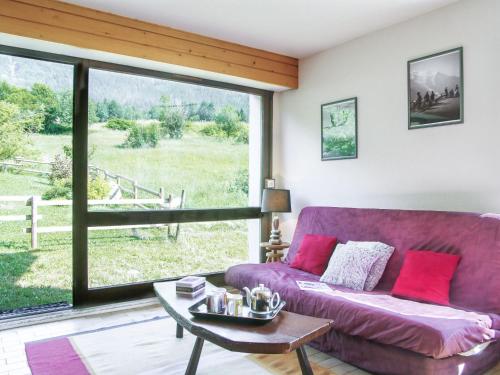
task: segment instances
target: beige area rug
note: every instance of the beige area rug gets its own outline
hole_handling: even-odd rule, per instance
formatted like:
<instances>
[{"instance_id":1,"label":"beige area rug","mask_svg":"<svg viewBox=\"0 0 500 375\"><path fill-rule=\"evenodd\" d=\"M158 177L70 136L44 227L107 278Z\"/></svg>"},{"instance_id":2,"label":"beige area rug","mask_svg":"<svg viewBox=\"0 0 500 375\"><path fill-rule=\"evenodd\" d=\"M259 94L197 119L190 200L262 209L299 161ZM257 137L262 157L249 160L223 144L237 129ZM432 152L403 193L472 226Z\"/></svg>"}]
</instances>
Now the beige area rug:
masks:
<instances>
[{"instance_id":1,"label":"beige area rug","mask_svg":"<svg viewBox=\"0 0 500 375\"><path fill-rule=\"evenodd\" d=\"M195 340L194 336L185 331L184 339L176 339L175 334L176 322L170 318L164 318L120 326L27 344L26 348L28 359L33 375L58 374L84 375L88 374L99 375L132 375L143 374L147 375L184 374ZM284 355L254 355L231 352L205 341L198 369L198 375L216 375L225 374L248 375L264 374L285 375L300 374L300 368L295 353ZM329 357L321 353L309 356L315 375L340 375L346 373L345 368L329 369L315 362L315 360L328 362ZM337 364L342 363L332 358ZM357 369L352 367L350 372Z\"/></svg>"}]
</instances>

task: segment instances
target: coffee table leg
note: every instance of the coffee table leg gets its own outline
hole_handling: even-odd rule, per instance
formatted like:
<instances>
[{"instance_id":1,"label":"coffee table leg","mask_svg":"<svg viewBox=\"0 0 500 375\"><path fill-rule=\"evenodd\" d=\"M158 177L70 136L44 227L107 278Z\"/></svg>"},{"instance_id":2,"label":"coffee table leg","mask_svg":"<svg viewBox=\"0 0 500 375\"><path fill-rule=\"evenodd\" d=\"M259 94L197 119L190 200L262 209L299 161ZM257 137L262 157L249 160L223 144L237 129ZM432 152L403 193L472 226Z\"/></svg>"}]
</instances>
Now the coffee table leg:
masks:
<instances>
[{"instance_id":1,"label":"coffee table leg","mask_svg":"<svg viewBox=\"0 0 500 375\"><path fill-rule=\"evenodd\" d=\"M204 339L197 337L188 365L187 369L186 370L185 375L195 375L196 373L200 357L204 342Z\"/></svg>"},{"instance_id":2,"label":"coffee table leg","mask_svg":"<svg viewBox=\"0 0 500 375\"><path fill-rule=\"evenodd\" d=\"M295 350L297 351L296 352L302 373L302 375L313 375L313 372L307 356L307 354L303 346L302 346Z\"/></svg>"},{"instance_id":3,"label":"coffee table leg","mask_svg":"<svg viewBox=\"0 0 500 375\"><path fill-rule=\"evenodd\" d=\"M176 331L176 338L183 338L183 327L179 324L177 324Z\"/></svg>"}]
</instances>

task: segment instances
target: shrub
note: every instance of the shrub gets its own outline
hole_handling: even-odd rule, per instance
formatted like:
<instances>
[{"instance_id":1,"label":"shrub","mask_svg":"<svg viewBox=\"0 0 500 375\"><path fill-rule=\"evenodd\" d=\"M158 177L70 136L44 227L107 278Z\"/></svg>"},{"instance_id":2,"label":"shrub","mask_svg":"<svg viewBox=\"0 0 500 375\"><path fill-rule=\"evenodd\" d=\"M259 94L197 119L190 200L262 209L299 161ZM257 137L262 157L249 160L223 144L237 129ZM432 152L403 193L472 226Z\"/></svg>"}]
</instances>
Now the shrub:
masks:
<instances>
[{"instance_id":1,"label":"shrub","mask_svg":"<svg viewBox=\"0 0 500 375\"><path fill-rule=\"evenodd\" d=\"M51 173L49 178L52 183L59 180L66 180L71 178L72 174L72 162L71 158L66 155L57 154L54 158L54 161L51 166ZM67 150L64 151L67 152Z\"/></svg>"},{"instance_id":2,"label":"shrub","mask_svg":"<svg viewBox=\"0 0 500 375\"><path fill-rule=\"evenodd\" d=\"M51 187L46 191L42 195L42 199L46 200L59 199L72 199L72 182L71 178L66 179L54 180ZM94 199L98 200L108 198L111 188L108 182L101 177L96 177L89 180L88 185L88 199Z\"/></svg>"},{"instance_id":3,"label":"shrub","mask_svg":"<svg viewBox=\"0 0 500 375\"><path fill-rule=\"evenodd\" d=\"M208 123L205 125L200 129L200 133L206 136L221 138L222 138L226 137L226 133L223 131L219 125L212 122L213 123Z\"/></svg>"},{"instance_id":4,"label":"shrub","mask_svg":"<svg viewBox=\"0 0 500 375\"><path fill-rule=\"evenodd\" d=\"M88 199L98 200L108 198L111 188L109 184L106 180L101 177L96 177L88 181Z\"/></svg>"},{"instance_id":5,"label":"shrub","mask_svg":"<svg viewBox=\"0 0 500 375\"><path fill-rule=\"evenodd\" d=\"M242 123L240 123L238 127L237 131L234 137L234 138L237 143L248 144L249 140L249 131L248 124Z\"/></svg>"},{"instance_id":6,"label":"shrub","mask_svg":"<svg viewBox=\"0 0 500 375\"><path fill-rule=\"evenodd\" d=\"M131 120L124 119L118 118L112 118L107 121L106 126L107 128L115 130L122 130L120 131L128 130L134 126L138 125L135 121Z\"/></svg>"},{"instance_id":7,"label":"shrub","mask_svg":"<svg viewBox=\"0 0 500 375\"><path fill-rule=\"evenodd\" d=\"M185 124L185 118L183 113L181 110L168 108L164 108L164 111L160 115L160 123L162 130L163 135L167 136L173 139L178 139L182 138L184 132Z\"/></svg>"},{"instance_id":8,"label":"shrub","mask_svg":"<svg viewBox=\"0 0 500 375\"><path fill-rule=\"evenodd\" d=\"M61 199L72 199L72 182L70 178L68 179L64 179L54 180L51 187L46 191L42 195L42 199L47 200L56 199L60 198Z\"/></svg>"},{"instance_id":9,"label":"shrub","mask_svg":"<svg viewBox=\"0 0 500 375\"><path fill-rule=\"evenodd\" d=\"M215 123L207 123L199 130L200 134L207 136L219 138L228 138L232 139L237 143L248 143L249 137L249 132L248 125L243 123L238 123L235 128L230 135L224 130L223 125Z\"/></svg>"},{"instance_id":10,"label":"shrub","mask_svg":"<svg viewBox=\"0 0 500 375\"><path fill-rule=\"evenodd\" d=\"M239 126L240 122L240 118L235 108L231 106L225 106L216 114L215 119L215 123L225 132L227 137L234 137L238 131Z\"/></svg>"},{"instance_id":11,"label":"shrub","mask_svg":"<svg viewBox=\"0 0 500 375\"><path fill-rule=\"evenodd\" d=\"M158 125L153 123L153 124L142 126L135 125L129 129L129 133L125 142L123 145L124 147L135 148L140 148L149 147L153 148L157 146L160 138L160 130Z\"/></svg>"},{"instance_id":12,"label":"shrub","mask_svg":"<svg viewBox=\"0 0 500 375\"><path fill-rule=\"evenodd\" d=\"M236 175L233 180L230 184L228 188L229 193L230 192L241 192L245 194L246 195L248 195L249 191L248 185L249 181L249 174L248 169L240 169L236 174Z\"/></svg>"}]
</instances>

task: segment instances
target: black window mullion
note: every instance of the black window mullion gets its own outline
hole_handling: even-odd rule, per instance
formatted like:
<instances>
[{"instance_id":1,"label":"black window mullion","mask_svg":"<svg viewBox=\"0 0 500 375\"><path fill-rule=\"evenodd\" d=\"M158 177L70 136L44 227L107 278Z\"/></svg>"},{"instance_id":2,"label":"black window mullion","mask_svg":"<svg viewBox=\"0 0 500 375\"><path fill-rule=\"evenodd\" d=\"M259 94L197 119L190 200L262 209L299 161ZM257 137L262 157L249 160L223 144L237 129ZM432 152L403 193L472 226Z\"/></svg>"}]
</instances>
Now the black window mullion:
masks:
<instances>
[{"instance_id":1,"label":"black window mullion","mask_svg":"<svg viewBox=\"0 0 500 375\"><path fill-rule=\"evenodd\" d=\"M190 222L223 221L232 220L253 219L261 217L260 207L244 207L242 208L201 209L162 210L121 211L89 211L87 214L87 225L90 227L132 225L153 224L185 223Z\"/></svg>"},{"instance_id":2,"label":"black window mullion","mask_svg":"<svg viewBox=\"0 0 500 375\"><path fill-rule=\"evenodd\" d=\"M76 307L86 302L86 294L88 290L88 251L87 234L88 230L87 219L87 205L88 151L88 128L87 124L88 120L88 76L89 69L86 61L82 61L76 67L74 83L73 140L73 257L73 303Z\"/></svg>"}]
</instances>

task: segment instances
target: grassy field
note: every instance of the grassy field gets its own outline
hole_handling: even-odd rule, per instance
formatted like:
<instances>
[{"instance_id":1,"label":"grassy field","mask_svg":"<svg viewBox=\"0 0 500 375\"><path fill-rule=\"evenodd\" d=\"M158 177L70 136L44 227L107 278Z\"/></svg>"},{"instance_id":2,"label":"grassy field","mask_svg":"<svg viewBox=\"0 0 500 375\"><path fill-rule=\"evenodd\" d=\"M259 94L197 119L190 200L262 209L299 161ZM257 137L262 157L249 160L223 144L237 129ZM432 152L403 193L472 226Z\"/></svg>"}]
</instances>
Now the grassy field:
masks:
<instances>
[{"instance_id":1,"label":"grassy field","mask_svg":"<svg viewBox=\"0 0 500 375\"><path fill-rule=\"evenodd\" d=\"M233 186L241 171L248 167L248 145L201 136L194 131L189 132L180 140L162 140L158 148L150 149L129 149L120 147L127 133L107 129L100 125L92 125L89 137L89 146L95 148L91 163L100 167L136 179L140 184L155 190L164 187L166 194L179 195L183 188L187 194L186 207L215 207L246 206L247 196ZM229 222L182 224L178 240L168 238L166 228L142 229L135 234L130 230L112 230L89 232L89 283L93 287L156 279L195 273L222 270L233 264L245 262L247 258L247 221L233 221ZM30 250L30 235L22 233L28 222L0 223L0 310L61 301L71 301L71 233L40 234L39 249ZM0 195L40 195L50 187L47 178L32 175L0 172ZM60 153L63 145L72 143L69 135L35 135L33 139L32 154L38 159L52 160L55 154ZM39 214L44 215L38 226L67 225L71 224L71 209L67 207L41 207ZM0 202L0 215L19 214L28 214L30 208L20 204Z\"/></svg>"}]
</instances>

